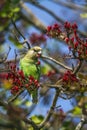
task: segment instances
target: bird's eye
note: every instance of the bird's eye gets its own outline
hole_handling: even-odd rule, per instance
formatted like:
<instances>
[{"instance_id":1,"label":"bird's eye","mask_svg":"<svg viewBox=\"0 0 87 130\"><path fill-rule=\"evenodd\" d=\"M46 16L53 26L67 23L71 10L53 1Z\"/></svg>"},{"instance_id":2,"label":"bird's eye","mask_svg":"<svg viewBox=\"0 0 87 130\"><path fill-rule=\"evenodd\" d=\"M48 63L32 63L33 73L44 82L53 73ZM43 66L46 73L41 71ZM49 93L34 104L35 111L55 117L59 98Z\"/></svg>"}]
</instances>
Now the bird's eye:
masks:
<instances>
[{"instance_id":1,"label":"bird's eye","mask_svg":"<svg viewBox=\"0 0 87 130\"><path fill-rule=\"evenodd\" d=\"M35 50L34 48L34 52L37 52L36 48Z\"/></svg>"}]
</instances>

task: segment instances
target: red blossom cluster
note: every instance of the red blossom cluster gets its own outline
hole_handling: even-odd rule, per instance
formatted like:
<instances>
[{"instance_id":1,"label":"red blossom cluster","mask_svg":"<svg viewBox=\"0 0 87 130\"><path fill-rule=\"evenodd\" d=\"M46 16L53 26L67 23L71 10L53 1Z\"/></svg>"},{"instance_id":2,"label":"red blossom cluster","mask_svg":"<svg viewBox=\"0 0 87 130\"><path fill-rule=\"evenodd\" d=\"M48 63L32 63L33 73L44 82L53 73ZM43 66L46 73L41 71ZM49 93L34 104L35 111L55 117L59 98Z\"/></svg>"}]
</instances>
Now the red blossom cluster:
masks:
<instances>
[{"instance_id":1,"label":"red blossom cluster","mask_svg":"<svg viewBox=\"0 0 87 130\"><path fill-rule=\"evenodd\" d=\"M60 27L56 22L54 25L50 26L47 27L47 34L48 36L56 38L56 37L60 35L61 31Z\"/></svg>"},{"instance_id":2,"label":"red blossom cluster","mask_svg":"<svg viewBox=\"0 0 87 130\"><path fill-rule=\"evenodd\" d=\"M46 42L46 36L42 34L32 33L29 39L31 43L35 45L39 45L44 42Z\"/></svg>"},{"instance_id":3,"label":"red blossom cluster","mask_svg":"<svg viewBox=\"0 0 87 130\"><path fill-rule=\"evenodd\" d=\"M33 78L35 77L31 76L26 77L21 69L20 71L18 67L17 69L17 66L14 64L10 65L9 66L10 72L9 73L5 75L5 77L7 80L11 79L12 81L12 85L11 92L12 94L16 94L18 92L23 88L27 89L31 91L32 91L39 88L40 84L39 84L38 80L37 80Z\"/></svg>"},{"instance_id":4,"label":"red blossom cluster","mask_svg":"<svg viewBox=\"0 0 87 130\"><path fill-rule=\"evenodd\" d=\"M73 57L74 55L74 58L78 59L87 60L87 40L85 37L84 41L77 33L77 31L78 27L76 23L70 24L72 23L67 22L66 21L62 27L58 24L57 23L51 26L48 26L47 29L47 35L50 37L54 38L58 38L59 40L63 40L68 45L69 51L70 52L71 50Z\"/></svg>"},{"instance_id":5,"label":"red blossom cluster","mask_svg":"<svg viewBox=\"0 0 87 130\"><path fill-rule=\"evenodd\" d=\"M75 75L75 74L72 73L72 71L69 71L69 70L65 72L62 78L62 81L65 83L71 83L78 82L78 80Z\"/></svg>"}]
</instances>

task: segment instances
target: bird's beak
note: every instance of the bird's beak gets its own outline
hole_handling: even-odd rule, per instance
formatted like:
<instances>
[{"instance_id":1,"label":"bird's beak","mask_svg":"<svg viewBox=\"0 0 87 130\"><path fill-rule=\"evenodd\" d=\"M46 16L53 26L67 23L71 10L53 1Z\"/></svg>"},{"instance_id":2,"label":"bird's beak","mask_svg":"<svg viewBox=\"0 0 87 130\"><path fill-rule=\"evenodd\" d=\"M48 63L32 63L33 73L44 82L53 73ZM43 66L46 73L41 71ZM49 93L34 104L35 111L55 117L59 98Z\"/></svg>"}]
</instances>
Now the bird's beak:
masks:
<instances>
[{"instance_id":1,"label":"bird's beak","mask_svg":"<svg viewBox=\"0 0 87 130\"><path fill-rule=\"evenodd\" d=\"M42 51L40 50L37 55L38 58L41 57Z\"/></svg>"},{"instance_id":2,"label":"bird's beak","mask_svg":"<svg viewBox=\"0 0 87 130\"><path fill-rule=\"evenodd\" d=\"M38 54L41 55L42 53L42 51L39 51Z\"/></svg>"}]
</instances>

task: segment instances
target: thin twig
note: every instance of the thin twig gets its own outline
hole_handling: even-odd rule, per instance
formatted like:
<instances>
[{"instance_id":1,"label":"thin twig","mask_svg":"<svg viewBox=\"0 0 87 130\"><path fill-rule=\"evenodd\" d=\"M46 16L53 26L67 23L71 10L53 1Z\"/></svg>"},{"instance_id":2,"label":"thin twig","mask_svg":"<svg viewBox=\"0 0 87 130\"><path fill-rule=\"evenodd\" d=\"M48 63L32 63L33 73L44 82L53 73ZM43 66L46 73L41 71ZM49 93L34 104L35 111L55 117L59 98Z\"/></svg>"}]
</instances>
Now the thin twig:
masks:
<instances>
[{"instance_id":1,"label":"thin twig","mask_svg":"<svg viewBox=\"0 0 87 130\"><path fill-rule=\"evenodd\" d=\"M57 61L51 57L46 56L42 55L41 58L47 59L50 60L64 68L70 70L71 70L73 69L69 67L58 61Z\"/></svg>"},{"instance_id":2,"label":"thin twig","mask_svg":"<svg viewBox=\"0 0 87 130\"><path fill-rule=\"evenodd\" d=\"M52 0L51 2L55 3L59 5L59 4L63 6L74 10L78 10L82 11L87 12L87 9L85 5L84 7L80 5L76 5L76 2L75 4L71 2L66 2L58 0Z\"/></svg>"},{"instance_id":3,"label":"thin twig","mask_svg":"<svg viewBox=\"0 0 87 130\"><path fill-rule=\"evenodd\" d=\"M17 98L20 94L24 92L25 89L23 87L17 94L8 100L8 103L10 103L14 101L16 98L17 100Z\"/></svg>"},{"instance_id":4,"label":"thin twig","mask_svg":"<svg viewBox=\"0 0 87 130\"><path fill-rule=\"evenodd\" d=\"M23 121L28 124L33 125L31 126L35 129L33 130L40 130L38 126L35 124L37 123L35 123L30 119L24 118Z\"/></svg>"},{"instance_id":5,"label":"thin twig","mask_svg":"<svg viewBox=\"0 0 87 130\"><path fill-rule=\"evenodd\" d=\"M8 104L7 102L3 101L0 100L0 106L4 106L6 108Z\"/></svg>"},{"instance_id":6,"label":"thin twig","mask_svg":"<svg viewBox=\"0 0 87 130\"><path fill-rule=\"evenodd\" d=\"M5 62L7 59L11 49L10 45L9 48L9 49L6 55L3 59L0 59L0 64Z\"/></svg>"},{"instance_id":7,"label":"thin twig","mask_svg":"<svg viewBox=\"0 0 87 130\"><path fill-rule=\"evenodd\" d=\"M79 122L75 129L76 130L81 130L83 127L85 123L86 122L85 117L83 114L80 122Z\"/></svg>"},{"instance_id":8,"label":"thin twig","mask_svg":"<svg viewBox=\"0 0 87 130\"><path fill-rule=\"evenodd\" d=\"M63 2L58 0L54 0L50 2L54 2L59 5L59 4L65 6L63 7L67 7L74 10L80 10L81 12L81 10L86 12L87 10L87 8L85 7L80 6L70 2L66 3L68 2L65 3L63 0ZM86 37L87 36L86 32L83 32L79 30L77 30L78 33L84 37ZM63 21L62 23L64 23L64 21L61 19L61 21Z\"/></svg>"},{"instance_id":9,"label":"thin twig","mask_svg":"<svg viewBox=\"0 0 87 130\"><path fill-rule=\"evenodd\" d=\"M40 129L46 125L44 124L48 123L46 122L49 121L50 117L51 117L56 105L57 101L57 100L60 92L57 88L56 91L53 102L47 115L43 122L38 126Z\"/></svg>"},{"instance_id":10,"label":"thin twig","mask_svg":"<svg viewBox=\"0 0 87 130\"><path fill-rule=\"evenodd\" d=\"M63 90L62 86L57 84L46 84L47 87L58 89Z\"/></svg>"},{"instance_id":11,"label":"thin twig","mask_svg":"<svg viewBox=\"0 0 87 130\"><path fill-rule=\"evenodd\" d=\"M82 65L83 61L84 60L79 60L79 62L77 66L73 72L75 74L78 72Z\"/></svg>"},{"instance_id":12,"label":"thin twig","mask_svg":"<svg viewBox=\"0 0 87 130\"><path fill-rule=\"evenodd\" d=\"M16 64L17 54L16 49L14 50L15 56L15 62Z\"/></svg>"},{"instance_id":13,"label":"thin twig","mask_svg":"<svg viewBox=\"0 0 87 130\"><path fill-rule=\"evenodd\" d=\"M20 35L20 37L21 35L24 40L24 42L25 40L28 47L29 50L31 47L30 43L27 41L25 37L20 31L16 25L13 19L11 19L12 23L14 26L16 30Z\"/></svg>"}]
</instances>

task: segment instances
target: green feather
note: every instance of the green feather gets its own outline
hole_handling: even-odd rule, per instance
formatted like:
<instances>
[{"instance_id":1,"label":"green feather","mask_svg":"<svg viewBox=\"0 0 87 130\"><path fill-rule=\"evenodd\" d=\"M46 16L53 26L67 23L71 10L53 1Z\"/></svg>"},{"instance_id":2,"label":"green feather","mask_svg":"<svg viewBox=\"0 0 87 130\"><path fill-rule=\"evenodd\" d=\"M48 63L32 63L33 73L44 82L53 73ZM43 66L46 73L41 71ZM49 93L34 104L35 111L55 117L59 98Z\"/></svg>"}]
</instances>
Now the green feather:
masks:
<instances>
[{"instance_id":1,"label":"green feather","mask_svg":"<svg viewBox=\"0 0 87 130\"><path fill-rule=\"evenodd\" d=\"M20 62L20 66L21 70L23 70L25 76L27 76L32 75L35 79L39 80L40 76L40 67L35 65L35 63L28 62L28 64L25 60L21 60Z\"/></svg>"}]
</instances>

